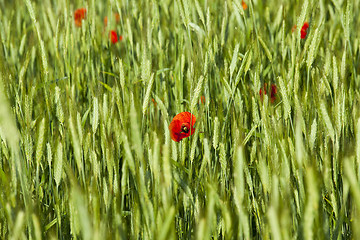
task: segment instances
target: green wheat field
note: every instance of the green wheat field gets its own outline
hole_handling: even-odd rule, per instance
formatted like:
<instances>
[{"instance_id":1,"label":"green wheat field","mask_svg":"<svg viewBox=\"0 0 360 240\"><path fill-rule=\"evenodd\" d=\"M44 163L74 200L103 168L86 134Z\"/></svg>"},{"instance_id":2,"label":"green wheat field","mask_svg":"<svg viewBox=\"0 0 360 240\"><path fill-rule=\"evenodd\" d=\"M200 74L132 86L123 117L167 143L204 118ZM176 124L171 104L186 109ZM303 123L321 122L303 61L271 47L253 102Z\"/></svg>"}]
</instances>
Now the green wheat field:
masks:
<instances>
[{"instance_id":1,"label":"green wheat field","mask_svg":"<svg viewBox=\"0 0 360 240\"><path fill-rule=\"evenodd\" d=\"M281 1L277 0L109 0L105 1L85 0L13 0L0 0L0 239L315 239L360 239L360 0ZM169 126L174 116L182 112L190 112L196 116L195 133L177 143L171 139ZM87 11L81 20L75 20L75 11L81 8ZM111 30L123 38L114 43L109 36ZM307 21L309 29L302 27ZM108 16L107 27L103 21Z\"/></svg>"}]
</instances>

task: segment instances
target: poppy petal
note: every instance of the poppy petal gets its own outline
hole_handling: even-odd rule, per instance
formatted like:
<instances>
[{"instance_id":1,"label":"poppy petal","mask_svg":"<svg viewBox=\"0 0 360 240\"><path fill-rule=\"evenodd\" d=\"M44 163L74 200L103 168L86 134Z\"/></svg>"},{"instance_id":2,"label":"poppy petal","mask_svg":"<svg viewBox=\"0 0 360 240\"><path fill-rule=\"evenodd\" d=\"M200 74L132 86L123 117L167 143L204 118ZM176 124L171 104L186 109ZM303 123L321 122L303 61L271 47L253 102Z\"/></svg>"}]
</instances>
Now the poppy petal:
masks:
<instances>
[{"instance_id":1,"label":"poppy petal","mask_svg":"<svg viewBox=\"0 0 360 240\"><path fill-rule=\"evenodd\" d=\"M113 31L110 31L109 35L110 39L113 44L117 43L119 41L116 31L112 30Z\"/></svg>"},{"instance_id":2,"label":"poppy petal","mask_svg":"<svg viewBox=\"0 0 360 240\"><path fill-rule=\"evenodd\" d=\"M302 28L301 33L301 39L305 39L307 34L306 30L303 30Z\"/></svg>"},{"instance_id":3,"label":"poppy petal","mask_svg":"<svg viewBox=\"0 0 360 240\"><path fill-rule=\"evenodd\" d=\"M301 39L304 39L305 38L307 34L307 30L309 27L309 23L307 22L305 22L302 27L300 31L301 35Z\"/></svg>"},{"instance_id":4,"label":"poppy petal","mask_svg":"<svg viewBox=\"0 0 360 240\"><path fill-rule=\"evenodd\" d=\"M77 27L81 27L82 23L82 20L86 18L87 9L85 8L80 8L76 10L75 10L74 14L74 18L75 24Z\"/></svg>"},{"instance_id":5,"label":"poppy petal","mask_svg":"<svg viewBox=\"0 0 360 240\"><path fill-rule=\"evenodd\" d=\"M309 27L309 23L307 22L305 22L302 27L302 29L307 30Z\"/></svg>"},{"instance_id":6,"label":"poppy petal","mask_svg":"<svg viewBox=\"0 0 360 240\"><path fill-rule=\"evenodd\" d=\"M276 100L277 88L275 84L272 84L271 87L271 94L270 92L271 103L272 103Z\"/></svg>"}]
</instances>

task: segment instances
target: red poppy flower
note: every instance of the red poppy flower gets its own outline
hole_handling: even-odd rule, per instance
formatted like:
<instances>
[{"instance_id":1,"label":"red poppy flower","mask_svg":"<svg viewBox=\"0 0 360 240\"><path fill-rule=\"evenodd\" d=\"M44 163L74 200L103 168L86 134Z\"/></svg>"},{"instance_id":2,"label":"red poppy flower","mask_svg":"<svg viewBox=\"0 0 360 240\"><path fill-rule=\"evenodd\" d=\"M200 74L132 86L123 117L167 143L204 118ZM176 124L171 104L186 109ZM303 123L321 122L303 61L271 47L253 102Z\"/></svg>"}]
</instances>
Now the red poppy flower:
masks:
<instances>
[{"instance_id":1,"label":"red poppy flower","mask_svg":"<svg viewBox=\"0 0 360 240\"><path fill-rule=\"evenodd\" d=\"M181 112L175 116L169 126L170 133L171 139L177 142L181 141L184 138L186 138L190 136L195 132L195 128L193 127L196 121L196 117L189 112Z\"/></svg>"},{"instance_id":2,"label":"red poppy flower","mask_svg":"<svg viewBox=\"0 0 360 240\"><path fill-rule=\"evenodd\" d=\"M309 27L309 26L308 22L305 22L302 27L300 33L301 31L301 39L304 39L305 38L307 34L307 30Z\"/></svg>"},{"instance_id":3,"label":"red poppy flower","mask_svg":"<svg viewBox=\"0 0 360 240\"><path fill-rule=\"evenodd\" d=\"M270 95L271 103L272 103L276 100L277 88L275 84L271 84L271 90Z\"/></svg>"},{"instance_id":4,"label":"red poppy flower","mask_svg":"<svg viewBox=\"0 0 360 240\"><path fill-rule=\"evenodd\" d=\"M264 90L264 95L268 94L267 93L265 87L264 89L262 87L259 92L259 95L262 96L263 94L263 90Z\"/></svg>"},{"instance_id":5,"label":"red poppy flower","mask_svg":"<svg viewBox=\"0 0 360 240\"><path fill-rule=\"evenodd\" d=\"M277 88L275 84L271 84L270 89L270 99L271 103L274 103L276 100ZM260 89L259 93L261 101L263 101L263 96L267 94L267 83L265 83L263 88Z\"/></svg>"},{"instance_id":6,"label":"red poppy flower","mask_svg":"<svg viewBox=\"0 0 360 240\"><path fill-rule=\"evenodd\" d=\"M291 30L293 33L296 29L297 27L298 26L294 25Z\"/></svg>"},{"instance_id":7,"label":"red poppy flower","mask_svg":"<svg viewBox=\"0 0 360 240\"><path fill-rule=\"evenodd\" d=\"M117 43L119 40L118 36L117 35L116 31L112 30L111 30L109 34L110 39L113 44Z\"/></svg>"},{"instance_id":8,"label":"red poppy flower","mask_svg":"<svg viewBox=\"0 0 360 240\"><path fill-rule=\"evenodd\" d=\"M81 27L82 25L82 20L86 18L87 9L85 8L81 8L77 9L74 13L74 16L75 24L77 27Z\"/></svg>"},{"instance_id":9,"label":"red poppy flower","mask_svg":"<svg viewBox=\"0 0 360 240\"><path fill-rule=\"evenodd\" d=\"M261 101L263 100L263 95L266 95L267 93L266 89L267 87L267 83L264 83L264 87L260 89L259 93Z\"/></svg>"},{"instance_id":10,"label":"red poppy flower","mask_svg":"<svg viewBox=\"0 0 360 240\"><path fill-rule=\"evenodd\" d=\"M307 22L305 22L302 27L303 30L304 28L305 32L309 27L309 23Z\"/></svg>"},{"instance_id":11,"label":"red poppy flower","mask_svg":"<svg viewBox=\"0 0 360 240\"><path fill-rule=\"evenodd\" d=\"M246 10L248 7L246 3L242 0L242 4L243 10Z\"/></svg>"}]
</instances>

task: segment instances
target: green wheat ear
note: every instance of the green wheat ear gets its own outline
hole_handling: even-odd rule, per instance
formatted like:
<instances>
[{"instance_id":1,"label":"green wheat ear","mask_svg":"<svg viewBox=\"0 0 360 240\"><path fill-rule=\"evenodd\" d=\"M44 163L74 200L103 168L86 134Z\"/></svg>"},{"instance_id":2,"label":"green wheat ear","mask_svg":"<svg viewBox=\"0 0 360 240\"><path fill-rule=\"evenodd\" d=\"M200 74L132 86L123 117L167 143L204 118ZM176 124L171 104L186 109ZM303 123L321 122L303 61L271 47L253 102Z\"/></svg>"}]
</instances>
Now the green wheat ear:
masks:
<instances>
[{"instance_id":1,"label":"green wheat ear","mask_svg":"<svg viewBox=\"0 0 360 240\"><path fill-rule=\"evenodd\" d=\"M157 1L72 1L47 1L42 5L30 0L0 1L0 212L0 239L264 239L297 239L360 238L360 196L359 183L360 175L359 44L360 6L358 1L252 1L248 0L220 1L161 0ZM186 111L196 115L195 133L177 143L170 138L169 124L173 116ZM74 24L74 11L79 8L86 8L87 13L80 28ZM109 43L109 33L112 29L124 37L116 44ZM301 40L300 33L304 22L310 23L306 38ZM276 102L271 102L270 84L277 87ZM267 84L267 94L258 94ZM203 95L207 104L198 104ZM109 24L104 26L105 15Z\"/></svg>"},{"instance_id":2,"label":"green wheat ear","mask_svg":"<svg viewBox=\"0 0 360 240\"><path fill-rule=\"evenodd\" d=\"M58 142L58 143L55 155L54 172L54 179L57 186L58 187L60 185L63 173L63 147L61 142Z\"/></svg>"}]
</instances>

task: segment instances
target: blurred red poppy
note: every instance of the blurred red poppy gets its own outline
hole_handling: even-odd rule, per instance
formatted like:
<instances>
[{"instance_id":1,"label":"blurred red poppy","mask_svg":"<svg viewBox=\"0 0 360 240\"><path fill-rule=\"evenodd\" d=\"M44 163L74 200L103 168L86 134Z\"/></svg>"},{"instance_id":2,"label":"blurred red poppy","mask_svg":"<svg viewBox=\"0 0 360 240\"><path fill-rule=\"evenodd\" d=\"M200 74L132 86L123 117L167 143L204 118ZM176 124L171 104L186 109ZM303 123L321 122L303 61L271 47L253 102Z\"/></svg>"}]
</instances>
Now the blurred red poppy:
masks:
<instances>
[{"instance_id":1,"label":"blurred red poppy","mask_svg":"<svg viewBox=\"0 0 360 240\"><path fill-rule=\"evenodd\" d=\"M260 88L259 93L261 101L263 100L263 96L267 94L266 87L267 89L267 83L264 83L264 87L262 88Z\"/></svg>"},{"instance_id":2,"label":"blurred red poppy","mask_svg":"<svg viewBox=\"0 0 360 240\"><path fill-rule=\"evenodd\" d=\"M293 33L296 29L297 27L298 26L294 25L291 30Z\"/></svg>"},{"instance_id":3,"label":"blurred red poppy","mask_svg":"<svg viewBox=\"0 0 360 240\"><path fill-rule=\"evenodd\" d=\"M275 84L271 84L271 90L270 95L271 103L272 103L276 100L277 88Z\"/></svg>"},{"instance_id":4,"label":"blurred red poppy","mask_svg":"<svg viewBox=\"0 0 360 240\"><path fill-rule=\"evenodd\" d=\"M300 33L301 31L301 39L304 39L305 38L307 34L307 30L309 27L309 26L308 22L305 22L302 27Z\"/></svg>"},{"instance_id":5,"label":"blurred red poppy","mask_svg":"<svg viewBox=\"0 0 360 240\"><path fill-rule=\"evenodd\" d=\"M275 84L271 84L270 89L270 99L271 103L273 103L276 101L277 95L276 97L277 92L277 88ZM267 83L265 83L263 88L260 89L259 93L261 101L263 101L263 96L267 94Z\"/></svg>"},{"instance_id":6,"label":"blurred red poppy","mask_svg":"<svg viewBox=\"0 0 360 240\"><path fill-rule=\"evenodd\" d=\"M75 24L77 27L81 27L82 25L82 20L86 18L87 9L85 8L81 8L77 9L74 13L74 16Z\"/></svg>"},{"instance_id":7,"label":"blurred red poppy","mask_svg":"<svg viewBox=\"0 0 360 240\"><path fill-rule=\"evenodd\" d=\"M110 39L113 44L117 43L119 40L118 36L116 32L117 31L111 30L109 34Z\"/></svg>"},{"instance_id":8,"label":"blurred red poppy","mask_svg":"<svg viewBox=\"0 0 360 240\"><path fill-rule=\"evenodd\" d=\"M169 126L170 133L171 139L177 142L181 141L184 138L186 138L190 136L195 132L195 128L193 127L196 121L196 117L192 114L189 112L181 112L175 116Z\"/></svg>"},{"instance_id":9,"label":"blurred red poppy","mask_svg":"<svg viewBox=\"0 0 360 240\"><path fill-rule=\"evenodd\" d=\"M246 3L242 0L242 4L243 10L246 10L248 7Z\"/></svg>"}]
</instances>

